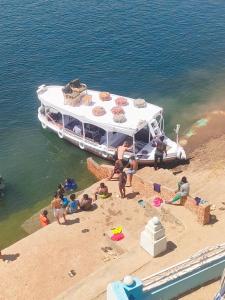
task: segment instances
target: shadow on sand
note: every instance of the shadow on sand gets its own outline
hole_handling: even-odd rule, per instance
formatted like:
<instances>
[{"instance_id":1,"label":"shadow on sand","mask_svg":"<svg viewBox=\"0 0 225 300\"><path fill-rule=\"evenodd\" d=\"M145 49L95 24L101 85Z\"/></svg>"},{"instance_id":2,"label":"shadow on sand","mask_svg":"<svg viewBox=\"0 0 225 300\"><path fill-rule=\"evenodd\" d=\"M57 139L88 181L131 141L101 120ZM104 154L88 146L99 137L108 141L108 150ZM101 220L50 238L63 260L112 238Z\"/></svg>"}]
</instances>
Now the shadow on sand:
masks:
<instances>
[{"instance_id":1,"label":"shadow on sand","mask_svg":"<svg viewBox=\"0 0 225 300\"><path fill-rule=\"evenodd\" d=\"M134 198L141 193L138 192L133 192L126 194L126 198L129 199L134 199Z\"/></svg>"},{"instance_id":2,"label":"shadow on sand","mask_svg":"<svg viewBox=\"0 0 225 300\"><path fill-rule=\"evenodd\" d=\"M167 243L167 247L166 251L165 251L157 256L158 257L159 257L163 256L173 251L177 248L176 244L171 241L168 241Z\"/></svg>"},{"instance_id":3,"label":"shadow on sand","mask_svg":"<svg viewBox=\"0 0 225 300\"><path fill-rule=\"evenodd\" d=\"M2 260L7 262L14 261L21 255L18 253L14 254L2 254Z\"/></svg>"},{"instance_id":4,"label":"shadow on sand","mask_svg":"<svg viewBox=\"0 0 225 300\"><path fill-rule=\"evenodd\" d=\"M80 223L80 218L76 218L74 219L67 219L67 222L62 225L72 225L78 223Z\"/></svg>"}]
</instances>

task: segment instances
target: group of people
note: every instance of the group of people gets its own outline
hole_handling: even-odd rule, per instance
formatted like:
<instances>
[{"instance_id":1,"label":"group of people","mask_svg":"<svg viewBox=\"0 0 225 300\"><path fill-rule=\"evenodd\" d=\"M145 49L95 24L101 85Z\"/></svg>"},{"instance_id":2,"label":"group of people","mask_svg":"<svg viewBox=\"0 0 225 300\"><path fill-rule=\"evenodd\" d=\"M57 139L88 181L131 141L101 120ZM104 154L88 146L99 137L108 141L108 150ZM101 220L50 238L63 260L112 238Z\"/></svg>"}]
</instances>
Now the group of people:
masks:
<instances>
[{"instance_id":1,"label":"group of people","mask_svg":"<svg viewBox=\"0 0 225 300\"><path fill-rule=\"evenodd\" d=\"M138 168L138 163L134 155L132 155L129 159L129 161L125 161L124 158L124 153L131 150L133 146L132 145L130 146L126 140L122 145L117 148L115 164L110 176L109 175L108 180L110 180L114 177L117 177L118 181L118 185L121 198L125 198L126 196L126 192L125 187L128 186L132 186L132 179ZM125 168L129 168L126 170L125 172Z\"/></svg>"},{"instance_id":2,"label":"group of people","mask_svg":"<svg viewBox=\"0 0 225 300\"><path fill-rule=\"evenodd\" d=\"M65 196L65 193L69 191L74 190L77 186L73 179L67 178L64 184L65 185L59 184L57 191L54 195L54 197L51 202L51 206L53 210L53 213L59 224L61 224L61 218L63 218L66 224L66 215L71 214L78 211L78 209L83 210L91 210L93 204L93 200L88 194L84 194L80 200L76 199L76 195L73 193L68 197ZM132 186L132 179L138 168L138 162L133 154L128 161L125 160L124 155L126 151L131 151L133 146L126 141L122 145L117 148L116 154L116 158L114 167L108 179L109 181L115 176L118 180L118 186L121 198L126 198L126 186ZM155 156L154 167L156 171L163 162L164 152L167 156L166 145L164 141L164 136L160 136L153 140L153 146L156 147ZM181 181L178 185L178 189L174 198L166 202L171 204L175 203L183 197L189 195L189 184L186 177L183 177ZM108 188L103 181L96 190L94 194L94 201L96 201L98 197L103 198L107 198L109 194ZM40 215L40 222L42 226L47 226L50 222L48 218L48 211L44 210Z\"/></svg>"},{"instance_id":3,"label":"group of people","mask_svg":"<svg viewBox=\"0 0 225 300\"><path fill-rule=\"evenodd\" d=\"M59 224L62 224L61 219L63 218L65 224L67 222L66 215L74 213L78 211L78 209L83 210L90 210L92 207L92 202L93 202L92 198L87 195L89 194L84 194L82 198L80 200L76 199L76 197L75 193L70 194L69 196L65 196L66 193L75 189L77 186L74 180L69 178L67 178L64 184L59 184L55 193L52 201L51 202L51 207L53 211L53 214ZM39 217L40 222L41 226L45 226L49 224L50 222L49 218L48 217L48 212L47 210L43 210Z\"/></svg>"}]
</instances>

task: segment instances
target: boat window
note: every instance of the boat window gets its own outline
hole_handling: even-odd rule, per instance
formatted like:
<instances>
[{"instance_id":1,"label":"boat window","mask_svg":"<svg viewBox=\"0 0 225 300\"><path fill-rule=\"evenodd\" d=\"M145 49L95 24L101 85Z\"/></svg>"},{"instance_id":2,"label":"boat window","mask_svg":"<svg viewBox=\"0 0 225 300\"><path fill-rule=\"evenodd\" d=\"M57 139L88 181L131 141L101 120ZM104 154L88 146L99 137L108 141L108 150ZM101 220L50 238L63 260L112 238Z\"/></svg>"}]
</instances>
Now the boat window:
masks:
<instances>
[{"instance_id":1,"label":"boat window","mask_svg":"<svg viewBox=\"0 0 225 300\"><path fill-rule=\"evenodd\" d=\"M93 140L95 142L100 143L104 143L104 135L106 140L106 132L105 130L101 128L91 124L85 123L84 126L85 134L85 138L87 138Z\"/></svg>"},{"instance_id":2,"label":"boat window","mask_svg":"<svg viewBox=\"0 0 225 300\"><path fill-rule=\"evenodd\" d=\"M116 148L121 145L122 145L124 141L127 141L129 145L132 145L133 143L133 141L131 137L127 135L120 132L113 131L115 132L108 132L108 145L111 147ZM103 143L106 144L106 142Z\"/></svg>"},{"instance_id":3,"label":"boat window","mask_svg":"<svg viewBox=\"0 0 225 300\"><path fill-rule=\"evenodd\" d=\"M58 111L55 109L50 107L46 107L46 110L45 111L46 117L48 121L62 125L62 114Z\"/></svg>"},{"instance_id":4,"label":"boat window","mask_svg":"<svg viewBox=\"0 0 225 300\"><path fill-rule=\"evenodd\" d=\"M136 152L138 152L143 148L144 148L145 145L149 143L149 128L147 124L145 127L144 127L135 134L135 144ZM151 140L151 136L150 134L150 138Z\"/></svg>"},{"instance_id":5,"label":"boat window","mask_svg":"<svg viewBox=\"0 0 225 300\"><path fill-rule=\"evenodd\" d=\"M83 135L83 126L81 121L68 115L64 115L64 123L65 129L66 129L73 132L75 134L81 136Z\"/></svg>"}]
</instances>

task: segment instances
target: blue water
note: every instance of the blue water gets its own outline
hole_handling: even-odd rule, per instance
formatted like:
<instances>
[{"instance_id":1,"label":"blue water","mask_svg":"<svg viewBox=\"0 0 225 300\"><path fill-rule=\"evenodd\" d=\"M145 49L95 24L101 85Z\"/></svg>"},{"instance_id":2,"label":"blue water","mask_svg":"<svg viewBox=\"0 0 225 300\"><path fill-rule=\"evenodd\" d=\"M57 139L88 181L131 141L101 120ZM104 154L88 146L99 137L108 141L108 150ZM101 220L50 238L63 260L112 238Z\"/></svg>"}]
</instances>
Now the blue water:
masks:
<instances>
[{"instance_id":1,"label":"blue water","mask_svg":"<svg viewBox=\"0 0 225 300\"><path fill-rule=\"evenodd\" d=\"M6 196L0 204L0 244L2 248L25 235L20 227L21 223L33 213L48 203L57 183L67 176L75 177L81 189L95 180L86 171L85 159L88 155L49 132L42 130L37 119L38 102L35 91L40 84L63 84L72 79L78 77L93 89L104 90L128 96L145 98L164 107L166 116L166 129L170 133L178 120L181 124L183 129L196 119L199 108L213 101L217 105L224 96L225 55L225 1L191 0L187 1L177 0L154 0L110 1L32 0L2 0L0 14L0 142L0 173L5 177L8 184Z\"/></svg>"}]
</instances>

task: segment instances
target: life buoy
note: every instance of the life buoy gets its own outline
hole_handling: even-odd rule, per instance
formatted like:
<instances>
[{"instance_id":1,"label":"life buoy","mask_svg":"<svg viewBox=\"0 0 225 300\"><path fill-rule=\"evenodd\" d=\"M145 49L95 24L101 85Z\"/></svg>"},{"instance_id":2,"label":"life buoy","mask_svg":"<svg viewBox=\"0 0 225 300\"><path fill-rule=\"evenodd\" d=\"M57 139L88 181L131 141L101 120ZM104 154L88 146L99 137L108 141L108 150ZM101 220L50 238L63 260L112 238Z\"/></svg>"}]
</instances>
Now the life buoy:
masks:
<instances>
[{"instance_id":1,"label":"life buoy","mask_svg":"<svg viewBox=\"0 0 225 300\"><path fill-rule=\"evenodd\" d=\"M59 130L58 133L59 138L63 139L64 135L63 136L63 131L61 130Z\"/></svg>"},{"instance_id":2,"label":"life buoy","mask_svg":"<svg viewBox=\"0 0 225 300\"><path fill-rule=\"evenodd\" d=\"M47 126L45 123L41 122L41 125L44 130L45 128L46 130Z\"/></svg>"},{"instance_id":3,"label":"life buoy","mask_svg":"<svg viewBox=\"0 0 225 300\"><path fill-rule=\"evenodd\" d=\"M102 157L107 158L108 158L108 153L105 151L104 151L100 154L102 154Z\"/></svg>"},{"instance_id":4,"label":"life buoy","mask_svg":"<svg viewBox=\"0 0 225 300\"><path fill-rule=\"evenodd\" d=\"M79 142L79 148L83 150L84 150L85 147L83 142Z\"/></svg>"}]
</instances>

